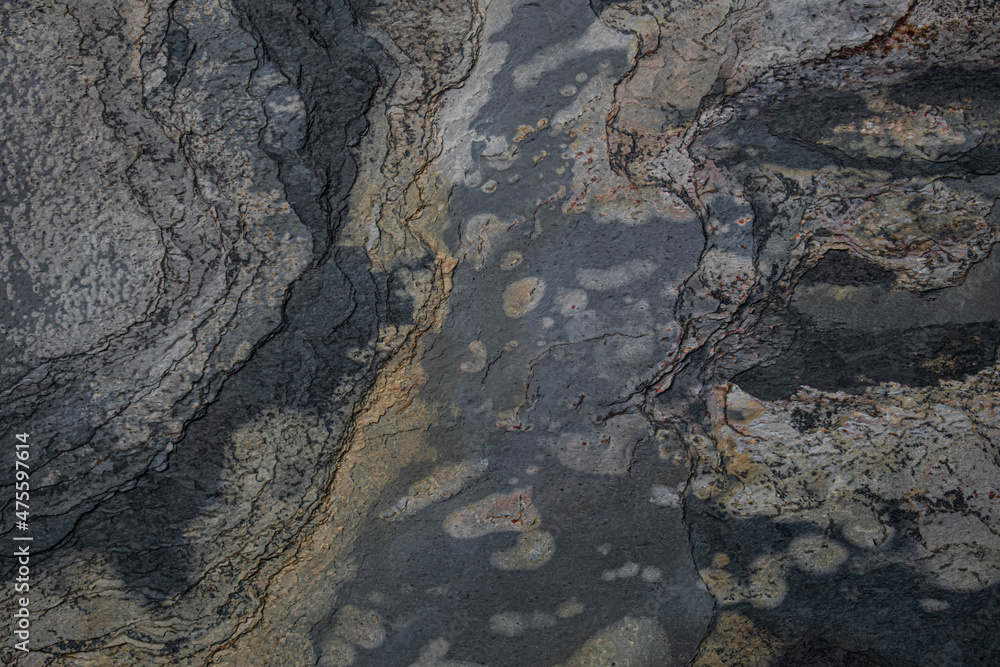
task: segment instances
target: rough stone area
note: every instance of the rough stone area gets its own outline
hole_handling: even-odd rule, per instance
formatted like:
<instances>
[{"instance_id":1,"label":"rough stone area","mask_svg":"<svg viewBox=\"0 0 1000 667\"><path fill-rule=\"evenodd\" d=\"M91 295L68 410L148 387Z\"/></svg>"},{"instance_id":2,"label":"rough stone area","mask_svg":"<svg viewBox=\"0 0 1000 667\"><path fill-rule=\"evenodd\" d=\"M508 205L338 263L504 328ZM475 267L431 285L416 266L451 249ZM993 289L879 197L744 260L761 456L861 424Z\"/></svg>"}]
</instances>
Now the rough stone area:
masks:
<instances>
[{"instance_id":1,"label":"rough stone area","mask_svg":"<svg viewBox=\"0 0 1000 667\"><path fill-rule=\"evenodd\" d=\"M1000 6L985 0L546 0L81 0L5 4L0 22L0 128L0 415L6 471L0 476L1 608L8 619L30 598L30 653L17 648L16 623L2 624L2 664L467 667L1000 665L1000 208ZM29 433L30 514L25 522L15 501L16 433ZM15 592L16 549L31 536L30 594Z\"/></svg>"}]
</instances>

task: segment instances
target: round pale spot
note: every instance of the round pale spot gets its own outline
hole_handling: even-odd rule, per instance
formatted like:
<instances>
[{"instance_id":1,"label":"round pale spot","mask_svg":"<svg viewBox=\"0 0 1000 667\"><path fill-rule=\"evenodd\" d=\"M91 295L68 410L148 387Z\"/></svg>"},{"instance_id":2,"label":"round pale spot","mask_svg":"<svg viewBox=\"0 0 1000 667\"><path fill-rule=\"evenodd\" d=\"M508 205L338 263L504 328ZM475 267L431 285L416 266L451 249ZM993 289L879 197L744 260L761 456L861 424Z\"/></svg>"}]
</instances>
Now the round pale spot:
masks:
<instances>
[{"instance_id":1,"label":"round pale spot","mask_svg":"<svg viewBox=\"0 0 1000 667\"><path fill-rule=\"evenodd\" d=\"M676 507L680 506L680 495L675 491L664 485L652 485L650 493L649 502L662 507Z\"/></svg>"},{"instance_id":2,"label":"round pale spot","mask_svg":"<svg viewBox=\"0 0 1000 667\"><path fill-rule=\"evenodd\" d=\"M805 536L793 540L789 548L790 555L795 559L796 565L802 569L815 574L828 574L834 572L848 557L847 549L843 545L822 536Z\"/></svg>"},{"instance_id":3,"label":"round pale spot","mask_svg":"<svg viewBox=\"0 0 1000 667\"><path fill-rule=\"evenodd\" d=\"M574 96L577 92L577 86L570 84L565 86L560 89L560 94L566 97Z\"/></svg>"},{"instance_id":4,"label":"round pale spot","mask_svg":"<svg viewBox=\"0 0 1000 667\"><path fill-rule=\"evenodd\" d=\"M755 608L772 609L781 604L788 592L788 585L782 561L774 556L761 556L750 565L751 575L745 591L750 602Z\"/></svg>"},{"instance_id":5,"label":"round pale spot","mask_svg":"<svg viewBox=\"0 0 1000 667\"><path fill-rule=\"evenodd\" d=\"M948 602L943 600L930 598L925 598L918 601L919 606L924 611L930 613L939 612L947 610L950 606Z\"/></svg>"},{"instance_id":6,"label":"round pale spot","mask_svg":"<svg viewBox=\"0 0 1000 667\"><path fill-rule=\"evenodd\" d=\"M481 371L486 365L486 351L485 344L481 341L477 340L472 342L468 345L468 349L473 359L465 361L460 364L460 370L468 373Z\"/></svg>"},{"instance_id":7,"label":"round pale spot","mask_svg":"<svg viewBox=\"0 0 1000 667\"><path fill-rule=\"evenodd\" d=\"M501 612L492 616L489 622L491 632L509 637L514 637L523 634L526 629L526 623L523 614L516 612Z\"/></svg>"},{"instance_id":8,"label":"round pale spot","mask_svg":"<svg viewBox=\"0 0 1000 667\"><path fill-rule=\"evenodd\" d=\"M512 269L522 261L523 257L520 252L513 251L509 251L502 257L500 264L501 269L506 270Z\"/></svg>"},{"instance_id":9,"label":"round pale spot","mask_svg":"<svg viewBox=\"0 0 1000 667\"><path fill-rule=\"evenodd\" d=\"M572 317L581 313L587 308L588 302L587 293L581 289L560 289L556 298L556 307L562 316Z\"/></svg>"},{"instance_id":10,"label":"round pale spot","mask_svg":"<svg viewBox=\"0 0 1000 667\"><path fill-rule=\"evenodd\" d=\"M561 604L558 608L556 614L560 618L570 618L583 613L586 609L585 605L574 596L567 601Z\"/></svg>"},{"instance_id":11,"label":"round pale spot","mask_svg":"<svg viewBox=\"0 0 1000 667\"><path fill-rule=\"evenodd\" d=\"M630 578L635 576L640 572L640 567L637 563L631 562L626 562L618 571L620 578Z\"/></svg>"},{"instance_id":12,"label":"round pale spot","mask_svg":"<svg viewBox=\"0 0 1000 667\"><path fill-rule=\"evenodd\" d=\"M364 649L373 649L378 647L385 641L386 633L382 625L381 617L374 611L361 609L353 605L347 605L338 613L335 633L341 638Z\"/></svg>"},{"instance_id":13,"label":"round pale spot","mask_svg":"<svg viewBox=\"0 0 1000 667\"><path fill-rule=\"evenodd\" d=\"M535 309L540 303L545 290L545 283L543 279L535 277L530 277L518 280L511 284L506 290L503 297L504 311L508 317L517 318L523 317L527 313Z\"/></svg>"}]
</instances>

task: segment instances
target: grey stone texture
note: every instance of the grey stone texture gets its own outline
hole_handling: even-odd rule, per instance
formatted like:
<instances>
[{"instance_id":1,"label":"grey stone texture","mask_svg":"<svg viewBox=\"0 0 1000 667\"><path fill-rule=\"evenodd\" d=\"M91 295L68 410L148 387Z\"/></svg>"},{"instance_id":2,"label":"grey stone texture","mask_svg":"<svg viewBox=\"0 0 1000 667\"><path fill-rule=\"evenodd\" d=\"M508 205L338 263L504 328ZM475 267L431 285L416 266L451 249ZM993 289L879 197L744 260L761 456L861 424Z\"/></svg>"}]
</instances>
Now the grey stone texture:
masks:
<instances>
[{"instance_id":1,"label":"grey stone texture","mask_svg":"<svg viewBox=\"0 0 1000 667\"><path fill-rule=\"evenodd\" d=\"M0 476L0 540L32 536L30 654L5 635L0 662L21 665L523 666L1000 665L1000 287L1000 218L1000 10L992 2L775 0L686 2L470 0L130 0L118 2L7 3L0 19L0 215L0 411L8 473ZM19 528L14 499L15 433L30 434L30 529ZM0 609L14 614L16 560L4 555Z\"/></svg>"}]
</instances>

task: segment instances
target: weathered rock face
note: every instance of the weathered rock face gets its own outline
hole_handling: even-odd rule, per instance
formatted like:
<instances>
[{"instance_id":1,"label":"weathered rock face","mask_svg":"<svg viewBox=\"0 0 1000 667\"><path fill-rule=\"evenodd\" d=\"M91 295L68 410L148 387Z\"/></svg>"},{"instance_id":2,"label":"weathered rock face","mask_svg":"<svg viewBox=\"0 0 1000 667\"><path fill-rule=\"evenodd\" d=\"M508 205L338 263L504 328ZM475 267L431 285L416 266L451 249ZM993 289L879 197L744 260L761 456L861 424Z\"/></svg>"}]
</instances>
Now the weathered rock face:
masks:
<instances>
[{"instance_id":1,"label":"weathered rock face","mask_svg":"<svg viewBox=\"0 0 1000 667\"><path fill-rule=\"evenodd\" d=\"M30 654L4 643L4 664L367 665L929 665L1000 664L1000 431L998 374L1000 193L1000 10L988 3L900 2L553 2L183 0L8 6L0 30L4 82L2 212L2 413L14 470L14 433L30 434L30 520L18 527L12 476L3 479L3 539L31 536ZM14 614L16 561L6 558L1 603Z\"/></svg>"}]
</instances>

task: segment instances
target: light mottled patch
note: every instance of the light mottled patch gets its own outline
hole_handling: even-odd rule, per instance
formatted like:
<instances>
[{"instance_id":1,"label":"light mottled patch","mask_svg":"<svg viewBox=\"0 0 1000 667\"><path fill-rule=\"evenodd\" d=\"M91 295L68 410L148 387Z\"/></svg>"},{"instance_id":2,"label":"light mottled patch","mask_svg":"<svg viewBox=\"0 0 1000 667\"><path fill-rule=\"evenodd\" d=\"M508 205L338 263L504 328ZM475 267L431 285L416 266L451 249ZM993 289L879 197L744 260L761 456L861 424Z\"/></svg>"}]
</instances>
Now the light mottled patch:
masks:
<instances>
[{"instance_id":1,"label":"light mottled patch","mask_svg":"<svg viewBox=\"0 0 1000 667\"><path fill-rule=\"evenodd\" d=\"M592 290L603 291L620 288L638 279L651 275L658 268L651 260L633 260L607 269L585 268L578 269L576 274L577 280L581 287Z\"/></svg>"},{"instance_id":2,"label":"light mottled patch","mask_svg":"<svg viewBox=\"0 0 1000 667\"><path fill-rule=\"evenodd\" d=\"M472 359L461 362L459 369L464 372L471 373L482 371L486 366L486 348L484 343L479 340L469 342L468 349Z\"/></svg>"},{"instance_id":3,"label":"light mottled patch","mask_svg":"<svg viewBox=\"0 0 1000 667\"><path fill-rule=\"evenodd\" d=\"M722 612L717 619L711 633L705 637L693 665L697 667L768 667L781 650L781 642L777 637L768 632L757 627L750 619L736 611L728 610Z\"/></svg>"},{"instance_id":4,"label":"light mottled patch","mask_svg":"<svg viewBox=\"0 0 1000 667\"><path fill-rule=\"evenodd\" d=\"M446 657L451 647L451 643L442 637L438 637L430 642L421 652L419 658L415 662L411 663L410 667L483 667L480 663L476 663L465 661L447 660Z\"/></svg>"},{"instance_id":5,"label":"light mottled patch","mask_svg":"<svg viewBox=\"0 0 1000 667\"><path fill-rule=\"evenodd\" d=\"M606 570L601 574L601 579L605 581L613 581L617 579L628 579L634 577L639 574L640 570L639 564L629 561L616 569Z\"/></svg>"},{"instance_id":6,"label":"light mottled patch","mask_svg":"<svg viewBox=\"0 0 1000 667\"><path fill-rule=\"evenodd\" d=\"M650 490L649 502L662 507L679 507L681 502L681 497L679 492L666 486L657 484L652 486Z\"/></svg>"},{"instance_id":7,"label":"light mottled patch","mask_svg":"<svg viewBox=\"0 0 1000 667\"><path fill-rule=\"evenodd\" d=\"M436 502L450 498L457 494L471 481L483 473L488 468L488 460L481 459L440 467L428 476L412 484L407 495L400 498L387 510L380 515L382 519L389 521L399 521Z\"/></svg>"},{"instance_id":8,"label":"light mottled patch","mask_svg":"<svg viewBox=\"0 0 1000 667\"><path fill-rule=\"evenodd\" d=\"M588 434L574 433L563 433L557 438L549 440L549 447L556 455L560 463L571 469L596 475L621 475L627 472L631 464L636 444L648 438L651 434L647 421L642 416L625 414L608 419L599 431L595 430Z\"/></svg>"},{"instance_id":9,"label":"light mottled patch","mask_svg":"<svg viewBox=\"0 0 1000 667\"><path fill-rule=\"evenodd\" d=\"M541 523L541 517L531 500L530 489L520 489L504 494L494 494L454 512L444 522L444 531L452 537L464 539L474 538L497 532L527 532Z\"/></svg>"},{"instance_id":10,"label":"light mottled patch","mask_svg":"<svg viewBox=\"0 0 1000 667\"><path fill-rule=\"evenodd\" d=\"M546 564L553 556L555 552L555 540L550 532L542 530L532 530L519 537L517 543L513 547L495 552L490 556L490 562L492 566L502 570L534 570Z\"/></svg>"},{"instance_id":11,"label":"light mottled patch","mask_svg":"<svg viewBox=\"0 0 1000 667\"><path fill-rule=\"evenodd\" d=\"M987 435L998 428L997 368L988 368L962 382L942 382L938 387L910 388L888 383L872 388L860 396L804 389L790 399L763 403L731 385L718 388L708 404L713 426L711 438L690 439L699 452L698 472L692 481L692 492L735 517L770 517L780 522L809 522L823 528L836 524L852 545L873 550L892 534L881 514L873 510L873 498L915 514L919 536L910 546L917 551L903 562L938 586L954 590L979 590L1000 581L1000 510L989 496L995 486L994 448ZM813 552L819 561L803 560L801 566L822 573L842 558L844 547L828 545ZM802 426L804 415L823 415L823 419L811 427ZM955 507L955 489L961 489L961 507Z\"/></svg>"},{"instance_id":12,"label":"light mottled patch","mask_svg":"<svg viewBox=\"0 0 1000 667\"><path fill-rule=\"evenodd\" d=\"M578 315L586 310L588 303L587 293L581 289L572 289L558 288L555 300L555 307L562 316L569 317L573 317Z\"/></svg>"},{"instance_id":13,"label":"light mottled patch","mask_svg":"<svg viewBox=\"0 0 1000 667\"><path fill-rule=\"evenodd\" d=\"M533 310L539 305L544 294L546 285L544 279L537 277L521 278L508 286L503 295L503 305L505 314L512 318L519 318Z\"/></svg>"},{"instance_id":14,"label":"light mottled patch","mask_svg":"<svg viewBox=\"0 0 1000 667\"><path fill-rule=\"evenodd\" d=\"M813 574L830 574L836 571L847 559L848 553L845 547L833 540L820 536L805 536L794 539L789 547L789 555L798 567Z\"/></svg>"},{"instance_id":15,"label":"light mottled patch","mask_svg":"<svg viewBox=\"0 0 1000 667\"><path fill-rule=\"evenodd\" d=\"M556 613L557 617L563 619L571 618L580 615L586 611L586 606L575 597L573 597L558 606Z\"/></svg>"},{"instance_id":16,"label":"light mottled patch","mask_svg":"<svg viewBox=\"0 0 1000 667\"><path fill-rule=\"evenodd\" d=\"M589 638L561 667L611 667L615 665L628 665L632 667L651 667L664 664L669 656L669 642L666 634L655 618L626 616L619 621L600 630Z\"/></svg>"}]
</instances>

